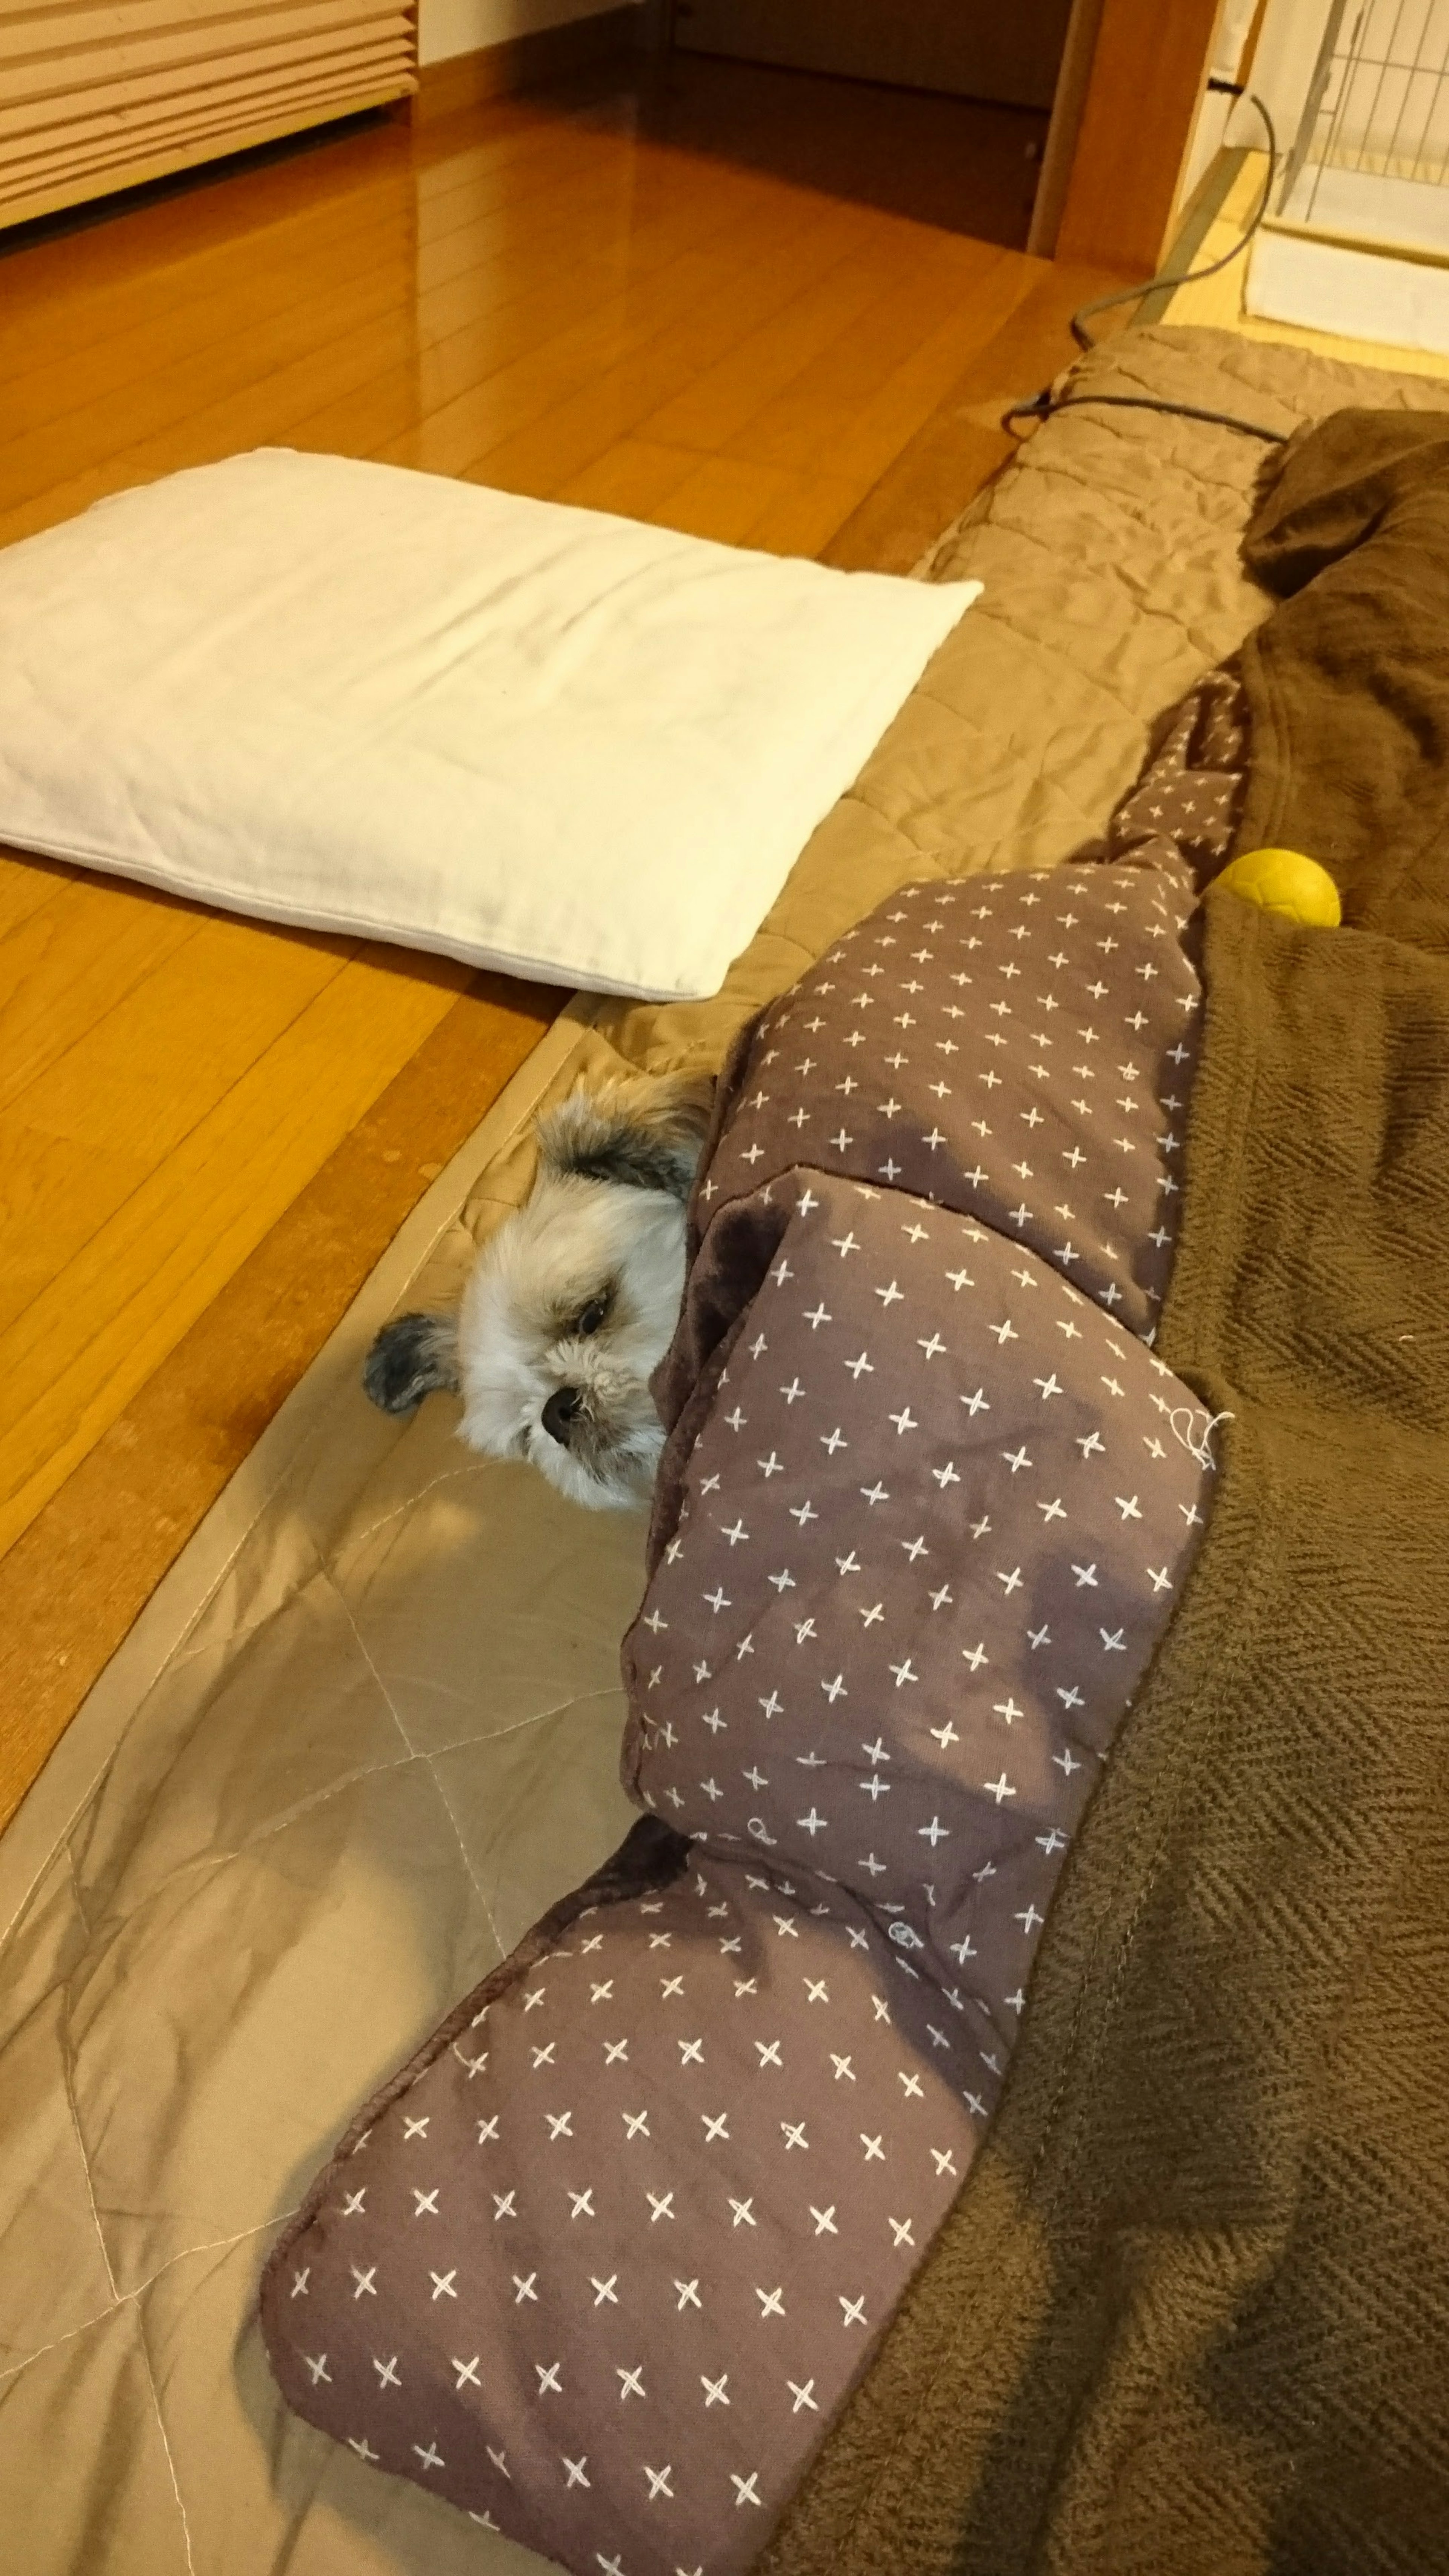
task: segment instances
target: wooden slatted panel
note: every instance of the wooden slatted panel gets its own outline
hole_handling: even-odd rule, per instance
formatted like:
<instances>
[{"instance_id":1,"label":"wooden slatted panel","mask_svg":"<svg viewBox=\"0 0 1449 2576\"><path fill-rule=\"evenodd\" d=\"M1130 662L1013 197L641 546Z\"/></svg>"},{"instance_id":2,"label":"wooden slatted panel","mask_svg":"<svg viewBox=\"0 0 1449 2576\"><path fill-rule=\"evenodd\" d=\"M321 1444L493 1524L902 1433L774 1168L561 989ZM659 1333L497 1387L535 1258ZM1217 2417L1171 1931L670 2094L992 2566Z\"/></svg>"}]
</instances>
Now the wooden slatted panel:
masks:
<instances>
[{"instance_id":1,"label":"wooden slatted panel","mask_svg":"<svg viewBox=\"0 0 1449 2576\"><path fill-rule=\"evenodd\" d=\"M9 224L406 93L416 88L414 10L409 0L115 0L12 7L0 0L0 224Z\"/></svg>"}]
</instances>

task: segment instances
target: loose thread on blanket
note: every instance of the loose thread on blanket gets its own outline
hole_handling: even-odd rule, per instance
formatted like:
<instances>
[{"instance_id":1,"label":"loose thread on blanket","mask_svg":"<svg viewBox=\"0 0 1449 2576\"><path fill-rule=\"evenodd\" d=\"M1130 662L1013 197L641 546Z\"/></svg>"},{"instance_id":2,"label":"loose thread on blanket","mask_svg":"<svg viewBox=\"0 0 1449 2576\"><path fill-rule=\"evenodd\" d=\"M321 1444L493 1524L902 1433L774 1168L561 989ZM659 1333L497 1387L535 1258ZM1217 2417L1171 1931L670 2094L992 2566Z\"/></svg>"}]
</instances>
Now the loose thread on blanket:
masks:
<instances>
[{"instance_id":1,"label":"loose thread on blanket","mask_svg":"<svg viewBox=\"0 0 1449 2576\"><path fill-rule=\"evenodd\" d=\"M1211 1448L1212 1436L1219 1426L1237 1418L1228 1410L1210 1416L1201 1408L1183 1406L1167 1414L1168 1423L1179 1442L1205 1471L1217 1473L1218 1462ZM1200 1421L1203 1427L1200 1432L1197 1427Z\"/></svg>"}]
</instances>

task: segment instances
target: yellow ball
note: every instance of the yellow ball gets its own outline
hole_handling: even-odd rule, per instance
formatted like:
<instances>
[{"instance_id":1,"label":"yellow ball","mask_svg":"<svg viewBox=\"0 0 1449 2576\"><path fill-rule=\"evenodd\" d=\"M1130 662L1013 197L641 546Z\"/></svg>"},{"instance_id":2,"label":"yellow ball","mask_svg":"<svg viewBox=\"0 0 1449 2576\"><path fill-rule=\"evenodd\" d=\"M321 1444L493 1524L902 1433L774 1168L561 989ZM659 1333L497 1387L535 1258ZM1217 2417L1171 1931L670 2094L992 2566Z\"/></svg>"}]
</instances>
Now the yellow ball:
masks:
<instances>
[{"instance_id":1,"label":"yellow ball","mask_svg":"<svg viewBox=\"0 0 1449 2576\"><path fill-rule=\"evenodd\" d=\"M1242 854L1223 870L1216 882L1241 898L1303 926L1333 928L1341 923L1341 904L1335 880L1321 865L1299 852L1270 846Z\"/></svg>"}]
</instances>

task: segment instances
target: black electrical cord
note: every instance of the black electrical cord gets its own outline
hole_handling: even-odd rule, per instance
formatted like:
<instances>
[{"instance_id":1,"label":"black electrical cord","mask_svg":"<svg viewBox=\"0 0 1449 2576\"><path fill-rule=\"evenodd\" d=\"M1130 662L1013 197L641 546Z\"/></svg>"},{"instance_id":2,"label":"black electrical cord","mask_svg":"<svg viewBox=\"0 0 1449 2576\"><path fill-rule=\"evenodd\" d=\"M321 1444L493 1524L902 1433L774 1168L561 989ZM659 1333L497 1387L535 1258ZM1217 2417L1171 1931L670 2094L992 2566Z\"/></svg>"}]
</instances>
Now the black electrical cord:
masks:
<instances>
[{"instance_id":1,"label":"black electrical cord","mask_svg":"<svg viewBox=\"0 0 1449 2576\"><path fill-rule=\"evenodd\" d=\"M1232 82L1213 77L1206 86L1211 90L1247 99L1261 117L1267 141L1268 167L1262 194L1252 218L1241 238L1224 255L1200 269L1160 273L1141 283L1085 303L1071 318L1071 330L1083 351L1098 345L1085 326L1088 317L1128 302L1138 302L1156 291L1173 289L1215 275L1245 253L1263 221L1271 201L1278 167L1278 145L1272 118L1262 99ZM1043 420L1061 410L1089 404L1150 410L1231 428L1271 444L1285 443L1286 434L1221 412L1159 398L1120 394L1071 393L1056 400L1049 386L1035 396L1011 406L1002 416L1003 427L1020 418Z\"/></svg>"},{"instance_id":2,"label":"black electrical cord","mask_svg":"<svg viewBox=\"0 0 1449 2576\"><path fill-rule=\"evenodd\" d=\"M1003 427L1019 418L1045 419L1065 409L1097 405L1144 409L1231 428L1269 443L1285 443L1286 434L1224 413L1160 398L1105 393L1070 395L1054 400L1049 388L1027 401L1011 406L1002 416Z\"/></svg>"}]
</instances>

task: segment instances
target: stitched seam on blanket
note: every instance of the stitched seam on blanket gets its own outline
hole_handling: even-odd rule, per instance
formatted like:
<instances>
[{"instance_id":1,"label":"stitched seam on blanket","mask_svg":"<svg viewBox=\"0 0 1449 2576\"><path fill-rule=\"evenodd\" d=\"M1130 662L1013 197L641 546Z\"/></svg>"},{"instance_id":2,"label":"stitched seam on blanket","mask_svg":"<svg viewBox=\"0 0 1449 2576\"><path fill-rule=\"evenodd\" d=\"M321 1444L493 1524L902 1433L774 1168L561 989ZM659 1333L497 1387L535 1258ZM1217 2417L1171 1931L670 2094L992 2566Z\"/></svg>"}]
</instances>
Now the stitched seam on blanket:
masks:
<instances>
[{"instance_id":1,"label":"stitched seam on blanket","mask_svg":"<svg viewBox=\"0 0 1449 2576\"><path fill-rule=\"evenodd\" d=\"M192 2548L190 2527L171 2444L167 2431L154 2371L145 2334L144 2316L138 2307L135 2318L137 2339L152 2399L156 2420L180 2522L187 2568L194 2575L195 2563Z\"/></svg>"},{"instance_id":2,"label":"stitched seam on blanket","mask_svg":"<svg viewBox=\"0 0 1449 2576\"><path fill-rule=\"evenodd\" d=\"M86 2183L87 2199L95 2230L97 2244L106 2273L113 2305L119 2304L119 2294L99 2215L89 2155L81 2125L75 2097L73 2074L73 2056L69 2028L69 1994L67 1989L63 2029L61 2035L62 2074L67 2107Z\"/></svg>"},{"instance_id":3,"label":"stitched seam on blanket","mask_svg":"<svg viewBox=\"0 0 1449 2576\"><path fill-rule=\"evenodd\" d=\"M294 2207L233 2234L181 2248L131 2289L118 2294L113 2304L85 2319L80 2324L0 2368L0 2385L29 2369L38 2360L106 2323L122 2309L141 2298L164 2274L182 2262L212 2251L231 2251L236 2245L284 2226L295 2213Z\"/></svg>"},{"instance_id":4,"label":"stitched seam on blanket","mask_svg":"<svg viewBox=\"0 0 1449 2576\"><path fill-rule=\"evenodd\" d=\"M172 1889L186 1878L226 1868L291 1827L301 1817L317 1813L333 1799L363 1782L414 1768L421 1770L448 1754L497 1743L591 1703L618 1697L618 1684L575 1693L496 1728L483 1728L422 1750L406 1748L391 1760L362 1763L262 1823L231 1849L201 1853L175 1867L159 1881L153 1893Z\"/></svg>"},{"instance_id":5,"label":"stitched seam on blanket","mask_svg":"<svg viewBox=\"0 0 1449 2576\"><path fill-rule=\"evenodd\" d=\"M479 1477L486 1473L486 1462L480 1457L455 1468L444 1470L427 1480L413 1495L380 1515L358 1532L348 1534L345 1549L347 1557L355 1557L382 1530L413 1513L424 1500L442 1486L460 1480ZM326 1562L319 1544L319 1558ZM318 1542L313 1532L314 1546Z\"/></svg>"},{"instance_id":6,"label":"stitched seam on blanket","mask_svg":"<svg viewBox=\"0 0 1449 2576\"><path fill-rule=\"evenodd\" d=\"M454 1837L466 1872L476 1894L491 1936L501 1954L503 1947L491 1909L466 1844L457 1815L431 1757L424 1754L432 1784ZM363 1638L351 1607L331 1571L324 1568L324 1579L346 1618L359 1651L410 1755L417 1755L419 1750L411 1741L401 1715Z\"/></svg>"}]
</instances>

